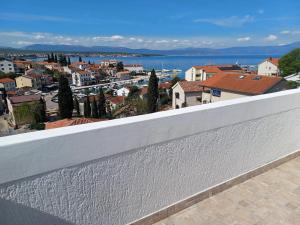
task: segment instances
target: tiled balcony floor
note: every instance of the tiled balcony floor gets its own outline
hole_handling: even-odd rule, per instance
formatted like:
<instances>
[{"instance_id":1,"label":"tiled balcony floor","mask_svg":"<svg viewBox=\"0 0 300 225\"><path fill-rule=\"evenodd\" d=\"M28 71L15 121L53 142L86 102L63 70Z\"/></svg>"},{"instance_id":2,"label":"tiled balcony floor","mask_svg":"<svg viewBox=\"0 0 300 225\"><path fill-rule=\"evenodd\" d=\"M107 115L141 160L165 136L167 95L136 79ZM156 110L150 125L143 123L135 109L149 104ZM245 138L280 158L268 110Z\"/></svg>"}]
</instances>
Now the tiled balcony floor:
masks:
<instances>
[{"instance_id":1,"label":"tiled balcony floor","mask_svg":"<svg viewBox=\"0 0 300 225\"><path fill-rule=\"evenodd\" d=\"M214 196L204 200L190 207L155 224L156 225L300 225L300 156L266 172L222 192Z\"/></svg>"}]
</instances>

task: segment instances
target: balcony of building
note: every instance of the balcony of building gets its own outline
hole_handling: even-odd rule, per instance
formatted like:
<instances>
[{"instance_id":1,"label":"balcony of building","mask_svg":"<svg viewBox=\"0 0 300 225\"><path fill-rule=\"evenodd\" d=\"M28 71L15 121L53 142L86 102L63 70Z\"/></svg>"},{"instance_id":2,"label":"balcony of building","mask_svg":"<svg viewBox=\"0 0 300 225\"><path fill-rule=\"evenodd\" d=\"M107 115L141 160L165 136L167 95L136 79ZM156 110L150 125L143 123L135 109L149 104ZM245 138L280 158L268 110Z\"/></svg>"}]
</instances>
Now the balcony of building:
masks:
<instances>
[{"instance_id":1,"label":"balcony of building","mask_svg":"<svg viewBox=\"0 0 300 225\"><path fill-rule=\"evenodd\" d=\"M238 99L133 117L4 137L0 139L0 224L11 225L45 224L43 225L74 224L86 225L97 224L117 225L129 224L252 224L251 219L258 224L266 224L264 219L277 220L279 224L293 224L299 213L299 174L300 124L300 90L291 90L275 93Z\"/></svg>"}]
</instances>

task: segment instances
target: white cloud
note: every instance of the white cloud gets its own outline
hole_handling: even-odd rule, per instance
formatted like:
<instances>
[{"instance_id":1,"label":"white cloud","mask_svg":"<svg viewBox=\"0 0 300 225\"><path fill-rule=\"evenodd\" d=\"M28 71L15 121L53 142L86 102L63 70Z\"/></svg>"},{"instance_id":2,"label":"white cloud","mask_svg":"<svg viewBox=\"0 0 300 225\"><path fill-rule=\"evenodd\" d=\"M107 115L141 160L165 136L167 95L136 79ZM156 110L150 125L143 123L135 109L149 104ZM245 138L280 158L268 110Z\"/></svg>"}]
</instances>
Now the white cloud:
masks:
<instances>
[{"instance_id":1,"label":"white cloud","mask_svg":"<svg viewBox=\"0 0 300 225\"><path fill-rule=\"evenodd\" d=\"M279 33L283 34L290 34L292 32L289 30L284 30Z\"/></svg>"},{"instance_id":2,"label":"white cloud","mask_svg":"<svg viewBox=\"0 0 300 225\"><path fill-rule=\"evenodd\" d=\"M248 23L249 23L254 21L254 17L249 15L245 15L244 17L232 16L227 18L213 19L202 18L194 20L194 22L199 23L208 23L223 27L241 27Z\"/></svg>"},{"instance_id":3,"label":"white cloud","mask_svg":"<svg viewBox=\"0 0 300 225\"><path fill-rule=\"evenodd\" d=\"M239 42L246 42L251 40L251 37L247 36L248 37L241 37L236 40Z\"/></svg>"},{"instance_id":4,"label":"white cloud","mask_svg":"<svg viewBox=\"0 0 300 225\"><path fill-rule=\"evenodd\" d=\"M114 35L110 37L112 40L119 40L124 39L124 37L119 35Z\"/></svg>"},{"instance_id":5,"label":"white cloud","mask_svg":"<svg viewBox=\"0 0 300 225\"><path fill-rule=\"evenodd\" d=\"M265 40L270 41L275 41L279 38L275 35L271 34L265 38Z\"/></svg>"},{"instance_id":6,"label":"white cloud","mask_svg":"<svg viewBox=\"0 0 300 225\"><path fill-rule=\"evenodd\" d=\"M60 22L74 22L78 20L76 20L64 17L56 16L39 15L33 14L12 13L11 13L0 13L0 18L1 20L16 21L41 21Z\"/></svg>"}]
</instances>

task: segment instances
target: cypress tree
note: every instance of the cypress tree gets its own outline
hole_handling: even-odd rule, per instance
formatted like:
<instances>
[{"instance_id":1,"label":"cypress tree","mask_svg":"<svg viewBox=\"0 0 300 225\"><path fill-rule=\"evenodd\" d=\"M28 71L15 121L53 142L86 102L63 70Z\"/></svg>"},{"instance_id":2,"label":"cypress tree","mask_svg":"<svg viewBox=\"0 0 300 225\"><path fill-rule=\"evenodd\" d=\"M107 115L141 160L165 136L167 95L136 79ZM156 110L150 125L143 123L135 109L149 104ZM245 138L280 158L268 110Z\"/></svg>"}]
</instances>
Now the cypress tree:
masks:
<instances>
[{"instance_id":1,"label":"cypress tree","mask_svg":"<svg viewBox=\"0 0 300 225\"><path fill-rule=\"evenodd\" d=\"M102 118L106 117L106 101L105 96L103 92L102 88L100 88L99 93L98 108L99 112L98 114L100 118Z\"/></svg>"},{"instance_id":2,"label":"cypress tree","mask_svg":"<svg viewBox=\"0 0 300 225\"><path fill-rule=\"evenodd\" d=\"M113 115L112 117L111 105L109 101L106 101L106 106L107 116L106 117L110 119L112 119Z\"/></svg>"},{"instance_id":3,"label":"cypress tree","mask_svg":"<svg viewBox=\"0 0 300 225\"><path fill-rule=\"evenodd\" d=\"M80 55L79 58L79 62L82 62L82 59Z\"/></svg>"},{"instance_id":4,"label":"cypress tree","mask_svg":"<svg viewBox=\"0 0 300 225\"><path fill-rule=\"evenodd\" d=\"M147 97L148 113L152 113L157 111L157 104L159 92L158 91L158 79L156 75L154 68L151 72L150 78L149 79L148 90Z\"/></svg>"},{"instance_id":5,"label":"cypress tree","mask_svg":"<svg viewBox=\"0 0 300 225\"><path fill-rule=\"evenodd\" d=\"M99 117L98 112L98 108L97 103L95 97L92 104L92 117L94 118L98 118Z\"/></svg>"},{"instance_id":6,"label":"cypress tree","mask_svg":"<svg viewBox=\"0 0 300 225\"><path fill-rule=\"evenodd\" d=\"M75 97L74 106L76 110L78 118L80 115L80 108L78 99Z\"/></svg>"},{"instance_id":7,"label":"cypress tree","mask_svg":"<svg viewBox=\"0 0 300 225\"><path fill-rule=\"evenodd\" d=\"M54 56L54 62L57 63L58 61L56 53Z\"/></svg>"},{"instance_id":8,"label":"cypress tree","mask_svg":"<svg viewBox=\"0 0 300 225\"><path fill-rule=\"evenodd\" d=\"M91 63L89 59L88 63L90 66Z\"/></svg>"},{"instance_id":9,"label":"cypress tree","mask_svg":"<svg viewBox=\"0 0 300 225\"><path fill-rule=\"evenodd\" d=\"M48 53L47 55L47 62L50 63L51 61L50 55Z\"/></svg>"},{"instance_id":10,"label":"cypress tree","mask_svg":"<svg viewBox=\"0 0 300 225\"><path fill-rule=\"evenodd\" d=\"M68 59L67 64L70 65L71 65L71 61L69 56Z\"/></svg>"},{"instance_id":11,"label":"cypress tree","mask_svg":"<svg viewBox=\"0 0 300 225\"><path fill-rule=\"evenodd\" d=\"M66 118L70 118L72 117L73 107L73 98L71 89L69 85L68 79L65 76L61 75L60 74L59 81L58 100L59 110L60 116L62 119Z\"/></svg>"},{"instance_id":12,"label":"cypress tree","mask_svg":"<svg viewBox=\"0 0 300 225\"><path fill-rule=\"evenodd\" d=\"M54 57L54 53L52 51L51 55L50 62L54 62L55 58Z\"/></svg>"},{"instance_id":13,"label":"cypress tree","mask_svg":"<svg viewBox=\"0 0 300 225\"><path fill-rule=\"evenodd\" d=\"M85 108L84 106L84 116L87 118L91 117L91 107L89 97L88 95L87 98L84 104Z\"/></svg>"}]
</instances>

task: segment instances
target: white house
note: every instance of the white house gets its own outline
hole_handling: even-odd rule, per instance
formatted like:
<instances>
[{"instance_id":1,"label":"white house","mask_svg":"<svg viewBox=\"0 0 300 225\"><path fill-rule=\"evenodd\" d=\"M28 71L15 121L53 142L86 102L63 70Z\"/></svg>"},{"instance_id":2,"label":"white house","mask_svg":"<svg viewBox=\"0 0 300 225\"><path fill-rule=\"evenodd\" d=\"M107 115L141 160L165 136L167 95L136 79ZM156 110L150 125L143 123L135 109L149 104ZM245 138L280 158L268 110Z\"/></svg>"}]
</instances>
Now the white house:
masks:
<instances>
[{"instance_id":1,"label":"white house","mask_svg":"<svg viewBox=\"0 0 300 225\"><path fill-rule=\"evenodd\" d=\"M203 87L201 85L201 81L179 81L171 88L173 89L172 94L172 105L173 109L176 109L184 107L197 105L201 104L201 99Z\"/></svg>"},{"instance_id":2,"label":"white house","mask_svg":"<svg viewBox=\"0 0 300 225\"><path fill-rule=\"evenodd\" d=\"M90 73L86 71L80 70L76 70L72 72L72 84L77 86L81 86L90 85L93 81L93 80Z\"/></svg>"},{"instance_id":3,"label":"white house","mask_svg":"<svg viewBox=\"0 0 300 225\"><path fill-rule=\"evenodd\" d=\"M126 64L128 65L124 65L124 70L128 70L129 72L142 73L143 73L144 70L143 65L137 64Z\"/></svg>"},{"instance_id":4,"label":"white house","mask_svg":"<svg viewBox=\"0 0 300 225\"><path fill-rule=\"evenodd\" d=\"M124 87L117 90L117 96L126 96L127 97L130 91L128 88Z\"/></svg>"},{"instance_id":5,"label":"white house","mask_svg":"<svg viewBox=\"0 0 300 225\"><path fill-rule=\"evenodd\" d=\"M119 61L112 59L108 60L102 60L100 63L101 67L106 67L111 66L109 65L116 66L117 65Z\"/></svg>"},{"instance_id":6,"label":"white house","mask_svg":"<svg viewBox=\"0 0 300 225\"><path fill-rule=\"evenodd\" d=\"M280 71L278 65L279 67L279 58L274 58L270 57L262 62L258 65L258 75L271 76L278 76L280 75Z\"/></svg>"},{"instance_id":7,"label":"white house","mask_svg":"<svg viewBox=\"0 0 300 225\"><path fill-rule=\"evenodd\" d=\"M238 65L234 65L228 64L230 65L212 65L198 66L194 66L189 69L185 72L185 80L188 81L202 81L206 80L211 77L212 77L216 74L221 72L228 73L240 73L242 72L242 68Z\"/></svg>"},{"instance_id":8,"label":"white house","mask_svg":"<svg viewBox=\"0 0 300 225\"><path fill-rule=\"evenodd\" d=\"M15 72L15 68L13 62L11 61L6 60L2 60L1 62L0 60L0 71L6 73Z\"/></svg>"}]
</instances>

